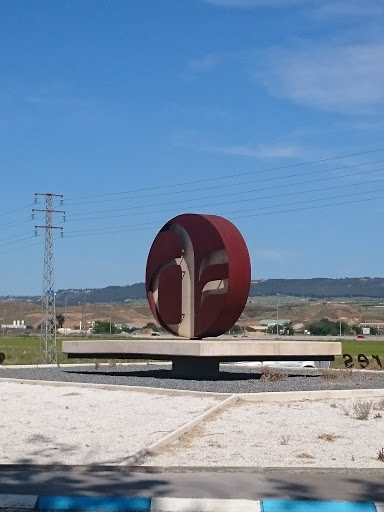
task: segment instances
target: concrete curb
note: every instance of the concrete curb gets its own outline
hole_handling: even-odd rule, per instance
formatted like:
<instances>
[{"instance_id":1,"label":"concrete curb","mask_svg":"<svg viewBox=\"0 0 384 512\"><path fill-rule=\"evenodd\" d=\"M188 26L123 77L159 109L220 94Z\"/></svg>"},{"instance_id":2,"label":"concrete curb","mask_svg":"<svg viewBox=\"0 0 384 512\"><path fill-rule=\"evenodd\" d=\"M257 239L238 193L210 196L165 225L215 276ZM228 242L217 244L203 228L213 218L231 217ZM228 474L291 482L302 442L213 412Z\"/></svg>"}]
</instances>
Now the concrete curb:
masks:
<instances>
[{"instance_id":1,"label":"concrete curb","mask_svg":"<svg viewBox=\"0 0 384 512\"><path fill-rule=\"evenodd\" d=\"M5 370L10 369L19 369L28 368L32 369L37 368L58 368L65 367L63 368L80 367L95 367L95 362L91 363L70 363L48 364L34 364L12 365L8 365L0 364L0 370L3 369ZM142 362L120 362L116 363L116 366L127 366L142 365L140 366L149 365L162 365L169 366L173 363L170 361L161 361L160 363L155 361L144 361ZM99 364L100 367L110 367L111 365L109 363L101 362Z\"/></svg>"},{"instance_id":2,"label":"concrete curb","mask_svg":"<svg viewBox=\"0 0 384 512\"><path fill-rule=\"evenodd\" d=\"M150 466L142 465L138 466L132 465L113 465L55 464L0 464L0 476L2 471L21 471L36 472L47 471L51 472L96 473L110 472L125 473L138 473L157 474L170 473L174 474L207 473L249 473L257 475L271 475L282 472L293 475L298 474L309 474L318 475L331 473L344 475L347 472L349 476L359 477L362 475L381 475L384 482L384 468L351 468L323 467L312 467L304 466L290 467L272 466L268 467L248 466Z\"/></svg>"},{"instance_id":3,"label":"concrete curb","mask_svg":"<svg viewBox=\"0 0 384 512\"><path fill-rule=\"evenodd\" d=\"M158 388L139 386L129 386L121 385L71 382L34 380L0 377L0 382L9 382L13 383L60 387L69 387L99 389L111 391L117 390L121 390L129 392L138 392L152 394L161 394L170 396L175 395L179 395L207 397L228 398L235 396L244 401L261 402L292 401L300 400L301 401L328 399L369 398L379 398L384 397L384 389L357 389L335 390L299 391L270 392L250 393L240 393L236 394L228 393L220 393L204 391L183 390L163 388Z\"/></svg>"},{"instance_id":4,"label":"concrete curb","mask_svg":"<svg viewBox=\"0 0 384 512\"><path fill-rule=\"evenodd\" d=\"M272 500L222 499L180 498L155 497L151 498L93 496L44 496L22 495L0 495L0 509L9 509L45 511L69 511L90 512L94 511L113 512L292 512L292 509L296 512L384 512L384 503L366 502L318 501Z\"/></svg>"},{"instance_id":5,"label":"concrete curb","mask_svg":"<svg viewBox=\"0 0 384 512\"><path fill-rule=\"evenodd\" d=\"M354 502L332 501L316 501L282 500L262 500L262 512L343 512L376 512L379 510L374 502ZM376 504L380 507L382 504Z\"/></svg>"},{"instance_id":6,"label":"concrete curb","mask_svg":"<svg viewBox=\"0 0 384 512\"><path fill-rule=\"evenodd\" d=\"M246 393L241 393L237 395L241 400L255 402L267 402L304 401L332 399L346 399L351 398L355 399L362 398L379 398L384 397L384 389L350 389L345 390L298 391L276 392Z\"/></svg>"},{"instance_id":7,"label":"concrete curb","mask_svg":"<svg viewBox=\"0 0 384 512\"><path fill-rule=\"evenodd\" d=\"M157 388L141 386L127 386L123 385L87 383L74 382L52 381L35 380L0 377L0 382L6 382L22 384L40 385L44 386L63 387L72 387L81 388L100 389L110 391L121 390L119 391L135 392L153 394L161 394L171 396L180 395L184 395L204 397L213 397L222 398L231 397L232 393L225 393L205 392L189 390L185 390L162 388Z\"/></svg>"},{"instance_id":8,"label":"concrete curb","mask_svg":"<svg viewBox=\"0 0 384 512\"><path fill-rule=\"evenodd\" d=\"M129 457L121 465L129 465L136 464L140 459L173 442L178 439L184 434L195 427L216 412L226 408L229 405L238 401L238 395L232 395L227 398L181 426L166 435L160 439Z\"/></svg>"}]
</instances>

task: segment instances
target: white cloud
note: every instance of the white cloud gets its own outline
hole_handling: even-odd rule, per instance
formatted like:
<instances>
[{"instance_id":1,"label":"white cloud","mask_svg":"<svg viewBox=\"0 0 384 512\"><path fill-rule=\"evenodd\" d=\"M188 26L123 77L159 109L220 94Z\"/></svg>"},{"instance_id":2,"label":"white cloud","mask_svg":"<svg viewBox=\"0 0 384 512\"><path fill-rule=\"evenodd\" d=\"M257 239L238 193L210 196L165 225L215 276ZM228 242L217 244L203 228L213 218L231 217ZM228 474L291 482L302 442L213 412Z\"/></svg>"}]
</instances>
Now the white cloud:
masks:
<instances>
[{"instance_id":1,"label":"white cloud","mask_svg":"<svg viewBox=\"0 0 384 512\"><path fill-rule=\"evenodd\" d=\"M217 6L222 7L242 8L246 7L267 6L272 6L284 4L296 4L301 0L202 0L206 3Z\"/></svg>"},{"instance_id":2,"label":"white cloud","mask_svg":"<svg viewBox=\"0 0 384 512\"><path fill-rule=\"evenodd\" d=\"M187 135L176 136L172 138L172 144L177 147L182 147L201 152L214 153L233 156L262 159L289 158L293 158L303 155L303 150L299 146L292 144L277 144L250 146L241 144L218 145L195 142L191 139L193 138L187 134Z\"/></svg>"},{"instance_id":3,"label":"white cloud","mask_svg":"<svg viewBox=\"0 0 384 512\"><path fill-rule=\"evenodd\" d=\"M275 96L286 97L298 103L328 110L339 111L361 111L371 109L376 105L384 102L384 43L366 44L347 45L336 47L315 47L297 50L271 50L264 53L267 59L264 64L256 66L251 72L252 76L258 81L263 83Z\"/></svg>"},{"instance_id":4,"label":"white cloud","mask_svg":"<svg viewBox=\"0 0 384 512\"><path fill-rule=\"evenodd\" d=\"M384 6L382 1L370 0L368 2L365 0L347 0L349 1L341 0L335 0L331 1L325 1L315 6L313 11L315 15L321 18L336 18L357 17L380 16L384 14Z\"/></svg>"},{"instance_id":5,"label":"white cloud","mask_svg":"<svg viewBox=\"0 0 384 512\"><path fill-rule=\"evenodd\" d=\"M204 2L218 7L229 8L234 8L269 7L297 5L305 9L310 9L316 16L329 19L334 18L358 16L376 16L384 14L384 8L382 0L290 0L201 0Z\"/></svg>"},{"instance_id":6,"label":"white cloud","mask_svg":"<svg viewBox=\"0 0 384 512\"><path fill-rule=\"evenodd\" d=\"M287 260L289 256L288 252L284 250L273 248L265 248L263 249L258 249L253 251L253 256L257 259L266 261L277 262L281 262Z\"/></svg>"},{"instance_id":7,"label":"white cloud","mask_svg":"<svg viewBox=\"0 0 384 512\"><path fill-rule=\"evenodd\" d=\"M213 54L208 54L202 57L190 60L188 64L188 71L193 73L197 73L210 70L216 67L221 59L217 55Z\"/></svg>"},{"instance_id":8,"label":"white cloud","mask_svg":"<svg viewBox=\"0 0 384 512\"><path fill-rule=\"evenodd\" d=\"M280 144L276 145L263 145L252 147L241 145L215 146L209 146L202 150L206 151L238 156L256 158L265 159L282 158L297 157L301 152L300 147L293 145L287 145Z\"/></svg>"}]
</instances>

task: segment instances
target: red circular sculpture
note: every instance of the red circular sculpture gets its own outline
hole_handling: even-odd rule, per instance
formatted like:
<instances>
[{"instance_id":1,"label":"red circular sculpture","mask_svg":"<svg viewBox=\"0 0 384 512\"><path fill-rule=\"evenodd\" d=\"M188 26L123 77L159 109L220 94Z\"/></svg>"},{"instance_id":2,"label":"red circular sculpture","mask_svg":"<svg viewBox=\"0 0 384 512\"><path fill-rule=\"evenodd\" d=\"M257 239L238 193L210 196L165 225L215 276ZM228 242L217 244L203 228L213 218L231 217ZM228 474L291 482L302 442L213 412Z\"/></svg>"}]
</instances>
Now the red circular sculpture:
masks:
<instances>
[{"instance_id":1,"label":"red circular sculpture","mask_svg":"<svg viewBox=\"0 0 384 512\"><path fill-rule=\"evenodd\" d=\"M251 276L250 259L244 239L236 227L230 221L218 216L194 214L183 214L172 219L164 225L156 237L149 252L146 271L146 288L148 301L153 314L162 327L175 335L191 338L201 338L209 336L217 336L229 330L239 318L248 298Z\"/></svg>"}]
</instances>

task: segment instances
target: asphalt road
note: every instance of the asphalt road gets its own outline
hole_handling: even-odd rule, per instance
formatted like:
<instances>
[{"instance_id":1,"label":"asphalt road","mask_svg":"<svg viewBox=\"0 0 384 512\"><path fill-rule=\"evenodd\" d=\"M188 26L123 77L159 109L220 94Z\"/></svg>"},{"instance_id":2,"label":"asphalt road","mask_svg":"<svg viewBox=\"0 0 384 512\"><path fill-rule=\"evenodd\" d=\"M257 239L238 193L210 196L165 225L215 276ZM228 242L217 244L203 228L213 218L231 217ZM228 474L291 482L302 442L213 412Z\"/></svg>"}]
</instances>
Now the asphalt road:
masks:
<instances>
[{"instance_id":1,"label":"asphalt road","mask_svg":"<svg viewBox=\"0 0 384 512\"><path fill-rule=\"evenodd\" d=\"M196 468L192 471L180 473L172 471L150 472L143 468L139 471L126 469L122 471L100 469L100 471L51 469L43 470L36 468L12 468L0 467L0 493L12 494L83 495L126 496L149 497L172 497L238 499L276 499L370 501L384 501L384 470L337 471L333 470L292 470L286 469L254 471L250 469L239 472L238 468L223 468L222 472L215 471L209 472Z\"/></svg>"}]
</instances>

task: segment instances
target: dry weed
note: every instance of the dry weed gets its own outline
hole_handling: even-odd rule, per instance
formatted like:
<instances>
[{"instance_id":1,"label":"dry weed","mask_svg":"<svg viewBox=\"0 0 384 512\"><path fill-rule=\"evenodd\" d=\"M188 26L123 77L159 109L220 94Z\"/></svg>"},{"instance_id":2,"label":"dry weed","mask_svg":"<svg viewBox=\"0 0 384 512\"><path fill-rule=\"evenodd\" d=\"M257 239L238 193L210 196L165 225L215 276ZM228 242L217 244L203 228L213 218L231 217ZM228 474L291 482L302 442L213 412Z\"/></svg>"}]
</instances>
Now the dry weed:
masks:
<instances>
[{"instance_id":1,"label":"dry weed","mask_svg":"<svg viewBox=\"0 0 384 512\"><path fill-rule=\"evenodd\" d=\"M295 456L298 458L303 459L315 459L315 457L307 453L301 453Z\"/></svg>"},{"instance_id":2,"label":"dry weed","mask_svg":"<svg viewBox=\"0 0 384 512\"><path fill-rule=\"evenodd\" d=\"M372 401L367 401L359 400L353 404L352 408L354 415L355 418L359 420L367 420L369 416L369 414L372 408Z\"/></svg>"},{"instance_id":3,"label":"dry weed","mask_svg":"<svg viewBox=\"0 0 384 512\"><path fill-rule=\"evenodd\" d=\"M345 414L343 415L349 416L349 411L345 405L346 404L340 403L339 402L338 406L340 410Z\"/></svg>"},{"instance_id":4,"label":"dry weed","mask_svg":"<svg viewBox=\"0 0 384 512\"><path fill-rule=\"evenodd\" d=\"M341 370L338 372L343 379L347 380L347 379L351 380L355 377L356 373L354 372L353 372L352 368L349 369Z\"/></svg>"},{"instance_id":5,"label":"dry weed","mask_svg":"<svg viewBox=\"0 0 384 512\"><path fill-rule=\"evenodd\" d=\"M374 404L373 408L377 410L383 410L384 412L384 399L383 399L379 401Z\"/></svg>"},{"instance_id":6,"label":"dry weed","mask_svg":"<svg viewBox=\"0 0 384 512\"><path fill-rule=\"evenodd\" d=\"M329 380L336 380L339 376L339 372L331 369L322 369L321 368L320 373L324 379Z\"/></svg>"},{"instance_id":7,"label":"dry weed","mask_svg":"<svg viewBox=\"0 0 384 512\"><path fill-rule=\"evenodd\" d=\"M329 442L334 442L339 436L335 436L337 435L324 433L318 436L318 439L323 440Z\"/></svg>"},{"instance_id":8,"label":"dry weed","mask_svg":"<svg viewBox=\"0 0 384 512\"><path fill-rule=\"evenodd\" d=\"M283 371L279 369L274 369L267 367L263 367L261 370L261 374L260 381L265 382L274 382L283 380L287 378L288 377L288 373Z\"/></svg>"}]
</instances>

